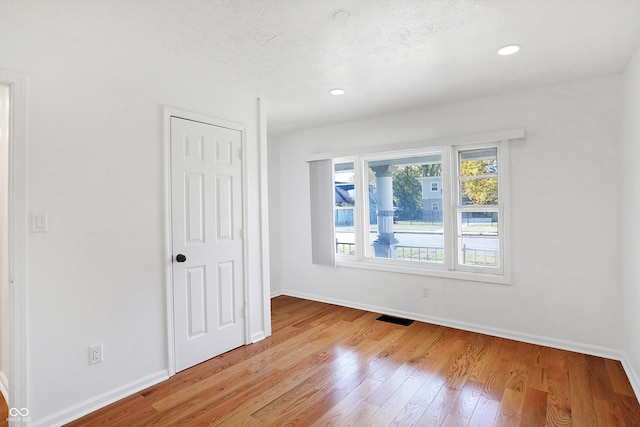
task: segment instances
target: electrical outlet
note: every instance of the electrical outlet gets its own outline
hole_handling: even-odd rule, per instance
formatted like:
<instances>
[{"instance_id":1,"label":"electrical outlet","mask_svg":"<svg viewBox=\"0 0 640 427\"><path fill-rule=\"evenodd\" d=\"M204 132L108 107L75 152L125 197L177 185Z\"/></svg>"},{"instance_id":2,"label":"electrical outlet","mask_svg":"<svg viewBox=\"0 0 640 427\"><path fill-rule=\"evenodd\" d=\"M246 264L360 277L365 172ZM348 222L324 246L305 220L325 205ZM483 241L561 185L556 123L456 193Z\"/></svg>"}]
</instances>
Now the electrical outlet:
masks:
<instances>
[{"instance_id":1,"label":"electrical outlet","mask_svg":"<svg viewBox=\"0 0 640 427\"><path fill-rule=\"evenodd\" d=\"M427 286L423 287L423 298L429 298L429 288L430 287Z\"/></svg>"},{"instance_id":2,"label":"electrical outlet","mask_svg":"<svg viewBox=\"0 0 640 427\"><path fill-rule=\"evenodd\" d=\"M94 364L99 363L103 361L103 345L101 342L100 344L94 345L89 347L89 364Z\"/></svg>"}]
</instances>

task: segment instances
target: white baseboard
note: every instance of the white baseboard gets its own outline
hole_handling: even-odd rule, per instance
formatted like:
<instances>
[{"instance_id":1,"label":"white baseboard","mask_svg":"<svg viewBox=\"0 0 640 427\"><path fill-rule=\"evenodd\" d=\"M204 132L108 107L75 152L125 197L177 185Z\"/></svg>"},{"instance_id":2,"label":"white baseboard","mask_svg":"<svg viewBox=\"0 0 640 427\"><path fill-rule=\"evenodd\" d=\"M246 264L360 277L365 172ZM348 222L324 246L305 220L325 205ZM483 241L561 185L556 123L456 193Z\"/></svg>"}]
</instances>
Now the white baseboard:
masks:
<instances>
[{"instance_id":1,"label":"white baseboard","mask_svg":"<svg viewBox=\"0 0 640 427\"><path fill-rule=\"evenodd\" d=\"M540 345L607 358L617 360L622 360L622 351L571 341L529 334L505 329L489 327L476 324L458 321L398 310L328 297L285 290L279 294L284 295L364 310L377 313L390 315L468 331Z\"/></svg>"},{"instance_id":2,"label":"white baseboard","mask_svg":"<svg viewBox=\"0 0 640 427\"><path fill-rule=\"evenodd\" d=\"M0 391L2 394L4 399L7 404L9 403L9 383L8 378L5 373L4 371L0 371Z\"/></svg>"},{"instance_id":3,"label":"white baseboard","mask_svg":"<svg viewBox=\"0 0 640 427\"><path fill-rule=\"evenodd\" d=\"M271 293L271 298L274 298L278 296L285 295L286 295L283 291L279 290L278 291Z\"/></svg>"},{"instance_id":4,"label":"white baseboard","mask_svg":"<svg viewBox=\"0 0 640 427\"><path fill-rule=\"evenodd\" d=\"M169 375L168 371L163 370L140 379L129 383L65 409L44 418L36 420L34 419L30 425L34 427L41 426L51 427L54 426L61 426L108 405L168 379Z\"/></svg>"},{"instance_id":5,"label":"white baseboard","mask_svg":"<svg viewBox=\"0 0 640 427\"><path fill-rule=\"evenodd\" d=\"M620 360L630 382L635 394L637 399L640 400L640 377L637 372L633 365L629 360L627 355L624 351Z\"/></svg>"}]
</instances>

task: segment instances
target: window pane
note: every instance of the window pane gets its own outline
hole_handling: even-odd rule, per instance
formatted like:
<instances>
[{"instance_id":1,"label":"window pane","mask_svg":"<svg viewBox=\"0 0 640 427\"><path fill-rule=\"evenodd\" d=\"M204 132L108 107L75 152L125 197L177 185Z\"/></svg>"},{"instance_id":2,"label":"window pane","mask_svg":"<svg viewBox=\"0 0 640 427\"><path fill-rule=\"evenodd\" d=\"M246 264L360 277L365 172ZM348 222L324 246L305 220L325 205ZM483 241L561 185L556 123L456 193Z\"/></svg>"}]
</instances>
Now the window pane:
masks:
<instances>
[{"instance_id":1,"label":"window pane","mask_svg":"<svg viewBox=\"0 0 640 427\"><path fill-rule=\"evenodd\" d=\"M466 265L471 265L492 267L496 267L500 265L499 254L500 250L498 212L485 212L481 211L473 212L466 211L460 212L458 217L460 234L458 237L458 249L459 264Z\"/></svg>"},{"instance_id":2,"label":"window pane","mask_svg":"<svg viewBox=\"0 0 640 427\"><path fill-rule=\"evenodd\" d=\"M373 257L403 259L402 260L442 263L444 259L443 216L442 207L442 157L440 153L420 156L387 159L368 162L369 192L369 236L370 246L368 255Z\"/></svg>"},{"instance_id":3,"label":"window pane","mask_svg":"<svg viewBox=\"0 0 640 427\"><path fill-rule=\"evenodd\" d=\"M458 156L459 166L459 205L493 205L498 203L498 177L497 148L492 148L460 151Z\"/></svg>"},{"instance_id":4,"label":"window pane","mask_svg":"<svg viewBox=\"0 0 640 427\"><path fill-rule=\"evenodd\" d=\"M494 205L498 203L498 177L494 178L473 178L461 179L460 184L460 205Z\"/></svg>"},{"instance_id":5,"label":"window pane","mask_svg":"<svg viewBox=\"0 0 640 427\"><path fill-rule=\"evenodd\" d=\"M497 148L491 148L487 149L469 150L459 152L459 156L460 176L496 175L498 171L497 152Z\"/></svg>"},{"instance_id":6,"label":"window pane","mask_svg":"<svg viewBox=\"0 0 640 427\"><path fill-rule=\"evenodd\" d=\"M335 166L334 181L335 193L335 231L336 253L340 255L355 255L355 208L356 204L355 189L355 172L353 163L337 163Z\"/></svg>"}]
</instances>

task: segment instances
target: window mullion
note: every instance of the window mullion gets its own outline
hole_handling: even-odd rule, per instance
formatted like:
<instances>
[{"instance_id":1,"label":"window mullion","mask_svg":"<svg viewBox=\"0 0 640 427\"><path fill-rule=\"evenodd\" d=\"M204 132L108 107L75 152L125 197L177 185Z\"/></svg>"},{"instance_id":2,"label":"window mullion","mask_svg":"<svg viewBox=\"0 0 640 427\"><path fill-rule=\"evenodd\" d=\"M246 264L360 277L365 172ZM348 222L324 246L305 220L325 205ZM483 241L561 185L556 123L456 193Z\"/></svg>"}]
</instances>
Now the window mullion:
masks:
<instances>
[{"instance_id":1,"label":"window mullion","mask_svg":"<svg viewBox=\"0 0 640 427\"><path fill-rule=\"evenodd\" d=\"M456 220L456 211L457 189L456 181L457 171L457 166L453 165L454 154L454 150L452 146L449 150L443 149L442 154L442 160L443 168L442 172L443 180L443 206L447 206L443 214L443 218L445 266L448 270L454 270L455 256L457 252L456 235L457 231Z\"/></svg>"},{"instance_id":2,"label":"window mullion","mask_svg":"<svg viewBox=\"0 0 640 427\"><path fill-rule=\"evenodd\" d=\"M504 140L499 143L498 160L500 167L498 171L499 178L499 186L498 190L500 205L500 209L499 214L502 219L499 225L501 257L502 274L510 281L511 277L511 271L510 248L511 244L510 229L510 214L509 210L510 202L510 148L507 140Z\"/></svg>"},{"instance_id":3,"label":"window mullion","mask_svg":"<svg viewBox=\"0 0 640 427\"><path fill-rule=\"evenodd\" d=\"M471 175L463 175L465 176L460 175L458 176L458 180L463 181L476 179L480 179L497 178L498 174L493 173L495 174L491 174Z\"/></svg>"},{"instance_id":4,"label":"window mullion","mask_svg":"<svg viewBox=\"0 0 640 427\"><path fill-rule=\"evenodd\" d=\"M356 217L354 223L355 231L356 253L356 257L358 261L362 261L366 255L367 251L368 239L366 232L367 228L365 225L365 212L368 212L369 206L368 187L366 183L366 178L364 174L363 160L359 158L354 159L355 179L355 186L358 203L356 203L355 213Z\"/></svg>"}]
</instances>

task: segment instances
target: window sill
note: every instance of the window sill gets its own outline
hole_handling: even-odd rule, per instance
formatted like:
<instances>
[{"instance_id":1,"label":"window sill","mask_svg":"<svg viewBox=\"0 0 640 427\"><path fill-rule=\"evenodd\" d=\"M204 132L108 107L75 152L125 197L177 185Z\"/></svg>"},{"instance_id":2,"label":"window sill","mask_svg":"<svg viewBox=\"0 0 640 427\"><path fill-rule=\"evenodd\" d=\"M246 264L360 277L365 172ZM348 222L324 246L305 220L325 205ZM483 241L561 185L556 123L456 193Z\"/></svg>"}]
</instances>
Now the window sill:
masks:
<instances>
[{"instance_id":1,"label":"window sill","mask_svg":"<svg viewBox=\"0 0 640 427\"><path fill-rule=\"evenodd\" d=\"M499 274L481 273L461 271L454 271L443 268L414 267L415 266L382 263L367 261L358 261L341 258L336 258L336 267L358 268L361 269L381 271L397 273L436 277L477 282L507 285L511 285L511 278L506 274Z\"/></svg>"}]
</instances>

